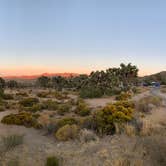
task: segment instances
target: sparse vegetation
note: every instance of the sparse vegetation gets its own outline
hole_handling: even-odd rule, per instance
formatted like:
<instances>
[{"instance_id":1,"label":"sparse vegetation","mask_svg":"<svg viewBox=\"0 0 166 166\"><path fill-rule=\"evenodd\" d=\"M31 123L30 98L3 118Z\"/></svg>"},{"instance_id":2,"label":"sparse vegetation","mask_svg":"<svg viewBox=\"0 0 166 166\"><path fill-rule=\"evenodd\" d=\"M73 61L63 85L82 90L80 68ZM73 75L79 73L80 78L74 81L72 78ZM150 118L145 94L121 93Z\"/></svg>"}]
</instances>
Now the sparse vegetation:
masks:
<instances>
[{"instance_id":1,"label":"sparse vegetation","mask_svg":"<svg viewBox=\"0 0 166 166\"><path fill-rule=\"evenodd\" d=\"M79 127L76 125L75 124L71 125L68 124L64 126L59 129L58 130L55 135L58 140L61 141L66 141L77 138L79 133Z\"/></svg>"},{"instance_id":2,"label":"sparse vegetation","mask_svg":"<svg viewBox=\"0 0 166 166\"><path fill-rule=\"evenodd\" d=\"M58 158L54 156L49 156L51 157L47 157L46 165L44 166L59 166L59 159Z\"/></svg>"},{"instance_id":3,"label":"sparse vegetation","mask_svg":"<svg viewBox=\"0 0 166 166\"><path fill-rule=\"evenodd\" d=\"M37 120L33 117L31 113L21 112L22 113L15 114L11 114L4 117L3 118L1 121L3 123L9 125L22 125L26 127L28 127L41 128L41 126L42 125L38 124Z\"/></svg>"}]
</instances>

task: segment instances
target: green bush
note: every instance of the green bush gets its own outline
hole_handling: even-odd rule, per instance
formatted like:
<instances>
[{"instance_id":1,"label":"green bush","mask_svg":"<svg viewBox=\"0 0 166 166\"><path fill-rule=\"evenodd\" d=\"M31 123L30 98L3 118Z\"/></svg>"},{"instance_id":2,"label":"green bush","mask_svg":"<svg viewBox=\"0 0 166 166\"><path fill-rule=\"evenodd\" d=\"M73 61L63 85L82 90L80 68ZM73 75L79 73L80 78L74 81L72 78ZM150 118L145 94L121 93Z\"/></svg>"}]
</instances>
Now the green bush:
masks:
<instances>
[{"instance_id":1,"label":"green bush","mask_svg":"<svg viewBox=\"0 0 166 166\"><path fill-rule=\"evenodd\" d=\"M46 164L46 166L59 166L59 159L57 157L53 156L49 157L47 157Z\"/></svg>"},{"instance_id":2,"label":"green bush","mask_svg":"<svg viewBox=\"0 0 166 166\"><path fill-rule=\"evenodd\" d=\"M116 95L116 100L127 100L131 98L131 94L128 92L121 92L117 97Z\"/></svg>"},{"instance_id":3,"label":"green bush","mask_svg":"<svg viewBox=\"0 0 166 166\"><path fill-rule=\"evenodd\" d=\"M68 112L69 112L72 107L71 104L67 103L65 103L60 105L59 105L58 109L58 113L59 115L63 115Z\"/></svg>"},{"instance_id":4,"label":"green bush","mask_svg":"<svg viewBox=\"0 0 166 166\"><path fill-rule=\"evenodd\" d=\"M98 98L103 96L103 92L98 88L92 87L85 87L81 89L79 93L80 97L83 98Z\"/></svg>"},{"instance_id":5,"label":"green bush","mask_svg":"<svg viewBox=\"0 0 166 166\"><path fill-rule=\"evenodd\" d=\"M40 111L45 108L44 107L42 104L38 103L39 104L34 104L34 105L30 107L27 107L19 108L25 111L31 112L36 113L34 112Z\"/></svg>"},{"instance_id":6,"label":"green bush","mask_svg":"<svg viewBox=\"0 0 166 166\"><path fill-rule=\"evenodd\" d=\"M60 119L57 123L57 128L60 128L66 125L70 125L77 124L78 123L76 119L71 117L65 117L67 118Z\"/></svg>"},{"instance_id":7,"label":"green bush","mask_svg":"<svg viewBox=\"0 0 166 166\"><path fill-rule=\"evenodd\" d=\"M98 132L102 134L113 134L115 131L115 123L121 123L126 122L132 120L133 116L133 110L134 112L133 104L129 102L125 101L127 102L122 101L124 102L119 102L112 104L107 105L107 106L100 110L96 112L94 116L94 120L96 124L97 133Z\"/></svg>"},{"instance_id":8,"label":"green bush","mask_svg":"<svg viewBox=\"0 0 166 166\"><path fill-rule=\"evenodd\" d=\"M28 127L41 128L41 126L33 116L31 113L23 112L21 112L17 114L11 114L4 117L3 118L1 121L3 123L9 125L22 125L26 127Z\"/></svg>"},{"instance_id":9,"label":"green bush","mask_svg":"<svg viewBox=\"0 0 166 166\"><path fill-rule=\"evenodd\" d=\"M64 126L59 129L58 130L55 134L55 135L57 139L57 140L62 141L66 141L77 138L78 134L79 134L79 130L78 126L74 124L75 125L68 125L68 124Z\"/></svg>"},{"instance_id":10,"label":"green bush","mask_svg":"<svg viewBox=\"0 0 166 166\"><path fill-rule=\"evenodd\" d=\"M90 115L90 110L87 105L83 100L79 100L77 104L77 109L76 107L75 113L81 116L86 116Z\"/></svg>"},{"instance_id":11,"label":"green bush","mask_svg":"<svg viewBox=\"0 0 166 166\"><path fill-rule=\"evenodd\" d=\"M22 100L18 103L22 106L27 107L31 107L35 104L39 103L39 99L35 98L26 98Z\"/></svg>"},{"instance_id":12,"label":"green bush","mask_svg":"<svg viewBox=\"0 0 166 166\"><path fill-rule=\"evenodd\" d=\"M58 108L58 103L56 101L48 100L46 101L44 101L43 104L44 108L48 110L57 110Z\"/></svg>"}]
</instances>

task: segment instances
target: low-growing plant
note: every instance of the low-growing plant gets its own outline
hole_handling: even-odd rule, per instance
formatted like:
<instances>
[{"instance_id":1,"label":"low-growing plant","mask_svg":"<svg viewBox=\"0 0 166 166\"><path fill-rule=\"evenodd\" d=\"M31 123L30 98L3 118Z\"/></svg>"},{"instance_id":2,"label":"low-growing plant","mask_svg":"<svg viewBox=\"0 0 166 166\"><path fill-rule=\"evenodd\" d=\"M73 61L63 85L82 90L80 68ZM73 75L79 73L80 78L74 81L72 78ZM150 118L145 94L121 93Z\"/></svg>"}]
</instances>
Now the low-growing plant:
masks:
<instances>
[{"instance_id":1,"label":"low-growing plant","mask_svg":"<svg viewBox=\"0 0 166 166\"><path fill-rule=\"evenodd\" d=\"M35 98L26 98L22 100L18 103L22 106L27 107L31 107L35 104L39 103L39 99Z\"/></svg>"},{"instance_id":2,"label":"low-growing plant","mask_svg":"<svg viewBox=\"0 0 166 166\"><path fill-rule=\"evenodd\" d=\"M7 166L19 166L20 164L19 165L19 160L17 158L15 159L10 160L7 164Z\"/></svg>"},{"instance_id":3,"label":"low-growing plant","mask_svg":"<svg viewBox=\"0 0 166 166\"><path fill-rule=\"evenodd\" d=\"M90 114L90 110L87 105L83 100L79 100L77 104L77 106L75 112L77 114L81 116L88 116Z\"/></svg>"},{"instance_id":4,"label":"low-growing plant","mask_svg":"<svg viewBox=\"0 0 166 166\"><path fill-rule=\"evenodd\" d=\"M57 128L60 128L66 125L70 125L77 124L78 123L76 119L71 117L66 117L62 119L60 119L57 123Z\"/></svg>"},{"instance_id":5,"label":"low-growing plant","mask_svg":"<svg viewBox=\"0 0 166 166\"><path fill-rule=\"evenodd\" d=\"M93 130L82 129L79 134L79 138L81 142L86 143L87 142L99 140L98 139L97 135L92 131Z\"/></svg>"},{"instance_id":6,"label":"low-growing plant","mask_svg":"<svg viewBox=\"0 0 166 166\"><path fill-rule=\"evenodd\" d=\"M0 112L4 112L5 111L5 107L4 106L0 106Z\"/></svg>"},{"instance_id":7,"label":"low-growing plant","mask_svg":"<svg viewBox=\"0 0 166 166\"><path fill-rule=\"evenodd\" d=\"M50 100L46 100L48 101L44 101L43 104L44 108L48 110L57 110L59 106L58 103L58 102Z\"/></svg>"},{"instance_id":8,"label":"low-growing plant","mask_svg":"<svg viewBox=\"0 0 166 166\"><path fill-rule=\"evenodd\" d=\"M134 112L133 104L127 101L123 101L121 102L117 102L113 104L109 104L102 109L98 111L94 114L94 121L96 122L97 128L97 132L101 133L102 134L111 134L115 133L115 123L122 123L127 122L132 120L133 116L133 110Z\"/></svg>"},{"instance_id":9,"label":"low-growing plant","mask_svg":"<svg viewBox=\"0 0 166 166\"><path fill-rule=\"evenodd\" d=\"M58 113L59 115L63 115L68 112L69 112L72 107L71 104L67 103L63 103L65 104L60 104L58 108Z\"/></svg>"},{"instance_id":10,"label":"low-growing plant","mask_svg":"<svg viewBox=\"0 0 166 166\"><path fill-rule=\"evenodd\" d=\"M28 97L28 94L25 92L19 92L15 94L17 95L15 96L27 97Z\"/></svg>"},{"instance_id":11,"label":"low-growing plant","mask_svg":"<svg viewBox=\"0 0 166 166\"><path fill-rule=\"evenodd\" d=\"M44 166L59 166L59 158L54 156L49 156L51 157L47 157L46 161L46 165Z\"/></svg>"},{"instance_id":12,"label":"low-growing plant","mask_svg":"<svg viewBox=\"0 0 166 166\"><path fill-rule=\"evenodd\" d=\"M4 117L3 118L1 121L3 123L9 125L22 125L26 127L28 127L41 128L41 126L33 116L31 113L25 112L21 112L17 114L11 114Z\"/></svg>"},{"instance_id":13,"label":"low-growing plant","mask_svg":"<svg viewBox=\"0 0 166 166\"><path fill-rule=\"evenodd\" d=\"M162 103L162 99L158 97L154 96L148 96L146 97L145 97L139 100L136 104L137 110L141 112L148 113L153 109L153 107L157 106L155 107L157 107L161 105Z\"/></svg>"},{"instance_id":14,"label":"low-growing plant","mask_svg":"<svg viewBox=\"0 0 166 166\"><path fill-rule=\"evenodd\" d=\"M6 152L7 151L14 149L16 146L23 144L23 140L24 136L23 135L19 135L15 134L14 135L10 135L5 137L2 137L2 143Z\"/></svg>"},{"instance_id":15,"label":"low-growing plant","mask_svg":"<svg viewBox=\"0 0 166 166\"><path fill-rule=\"evenodd\" d=\"M55 134L57 140L62 141L66 141L77 138L79 133L79 128L78 126L74 124L75 125L68 125L68 124L64 126L59 129L58 130Z\"/></svg>"},{"instance_id":16,"label":"low-growing plant","mask_svg":"<svg viewBox=\"0 0 166 166\"><path fill-rule=\"evenodd\" d=\"M14 98L12 94L6 94L6 92L3 96L3 99L6 100L13 100Z\"/></svg>"},{"instance_id":17,"label":"low-growing plant","mask_svg":"<svg viewBox=\"0 0 166 166\"><path fill-rule=\"evenodd\" d=\"M39 92L37 95L38 97L43 98L47 98L47 97L49 93L47 92L46 92L42 91L44 92Z\"/></svg>"},{"instance_id":18,"label":"low-growing plant","mask_svg":"<svg viewBox=\"0 0 166 166\"><path fill-rule=\"evenodd\" d=\"M131 93L129 92L121 92L117 97L116 95L116 100L127 100L131 98Z\"/></svg>"}]
</instances>

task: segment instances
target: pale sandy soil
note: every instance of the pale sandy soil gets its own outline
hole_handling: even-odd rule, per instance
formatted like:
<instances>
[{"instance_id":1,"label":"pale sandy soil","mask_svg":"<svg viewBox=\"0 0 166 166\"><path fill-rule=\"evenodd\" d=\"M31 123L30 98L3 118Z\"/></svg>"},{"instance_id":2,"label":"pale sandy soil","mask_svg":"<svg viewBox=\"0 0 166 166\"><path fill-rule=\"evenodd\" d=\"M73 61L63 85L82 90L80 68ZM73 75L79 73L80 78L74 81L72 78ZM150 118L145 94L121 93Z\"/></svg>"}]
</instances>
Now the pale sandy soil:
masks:
<instances>
[{"instance_id":1,"label":"pale sandy soil","mask_svg":"<svg viewBox=\"0 0 166 166\"><path fill-rule=\"evenodd\" d=\"M110 103L114 101L114 98L112 97L106 97L108 98L103 98L89 99L85 99L85 101L90 107L94 108L103 107L107 105L109 103Z\"/></svg>"},{"instance_id":2,"label":"pale sandy soil","mask_svg":"<svg viewBox=\"0 0 166 166\"><path fill-rule=\"evenodd\" d=\"M24 144L9 152L2 159L2 165L6 166L7 161L13 159L18 158L20 162L20 166L44 166L46 157L52 155L59 156L63 158L63 165L66 166L112 166L112 162L115 160L117 161L121 159L124 155L128 155L130 159L134 161L141 162L144 157L143 150L143 146L141 143L137 148L133 149L137 143L137 138L131 138L124 136L110 136L100 139L100 141L83 144L78 141L58 142L51 136L46 136L43 131L32 129L34 128L26 128L22 126L6 125L0 124L0 137L12 134L24 134ZM161 120L166 121L166 108L162 107L164 108L157 109L152 112L152 114L147 116L147 119L155 123L159 123ZM100 99L89 99L85 101L92 107L102 107L111 102L114 101L113 98L104 98ZM149 94L151 92L147 92L137 95L132 99L137 100ZM146 157L143 164L145 166L152 166L152 163L150 162L150 158ZM0 121L3 116L9 114L14 111L6 111L4 112L0 112ZM141 164L136 166L142 166Z\"/></svg>"}]
</instances>

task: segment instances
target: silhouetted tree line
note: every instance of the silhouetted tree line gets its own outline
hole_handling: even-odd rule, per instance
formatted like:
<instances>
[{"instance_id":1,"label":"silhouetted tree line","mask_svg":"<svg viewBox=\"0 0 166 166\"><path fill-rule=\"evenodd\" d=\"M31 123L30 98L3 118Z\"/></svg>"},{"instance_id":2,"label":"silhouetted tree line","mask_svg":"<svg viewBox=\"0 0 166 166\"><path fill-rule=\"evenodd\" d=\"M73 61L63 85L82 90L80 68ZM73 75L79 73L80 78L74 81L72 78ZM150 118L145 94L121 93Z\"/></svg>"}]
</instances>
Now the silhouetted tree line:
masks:
<instances>
[{"instance_id":1,"label":"silhouetted tree line","mask_svg":"<svg viewBox=\"0 0 166 166\"><path fill-rule=\"evenodd\" d=\"M60 76L50 78L45 76L38 78L37 83L38 86L46 88L54 88L58 90L61 90L66 88L75 90L79 90L82 97L99 97L105 94L109 95L120 92L122 90L128 90L133 86L137 84L138 68L130 63L126 65L122 63L119 68L110 68L105 71L97 71L93 72L92 71L90 75L81 75L74 77L65 78Z\"/></svg>"}]
</instances>

